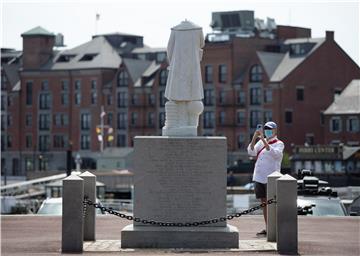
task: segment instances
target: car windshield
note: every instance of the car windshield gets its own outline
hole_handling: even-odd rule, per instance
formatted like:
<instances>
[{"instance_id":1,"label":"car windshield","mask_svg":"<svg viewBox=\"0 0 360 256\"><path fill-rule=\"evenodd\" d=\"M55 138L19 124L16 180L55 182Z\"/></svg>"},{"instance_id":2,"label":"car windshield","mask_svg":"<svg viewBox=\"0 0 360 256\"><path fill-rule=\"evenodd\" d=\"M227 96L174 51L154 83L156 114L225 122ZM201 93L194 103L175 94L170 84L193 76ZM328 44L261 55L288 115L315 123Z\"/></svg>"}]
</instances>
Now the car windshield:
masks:
<instances>
[{"instance_id":1,"label":"car windshield","mask_svg":"<svg viewBox=\"0 0 360 256\"><path fill-rule=\"evenodd\" d=\"M312 216L344 216L346 215L340 201L336 199L320 198L314 198L308 197L310 198L303 197L305 198L299 198L297 202L299 207L300 206L302 207L313 204L316 206L311 208L313 213Z\"/></svg>"},{"instance_id":2,"label":"car windshield","mask_svg":"<svg viewBox=\"0 0 360 256\"><path fill-rule=\"evenodd\" d=\"M62 215L62 201L58 201L52 202L45 201L40 208L37 213L39 214L56 215ZM104 214L98 207L96 210L96 214Z\"/></svg>"}]
</instances>

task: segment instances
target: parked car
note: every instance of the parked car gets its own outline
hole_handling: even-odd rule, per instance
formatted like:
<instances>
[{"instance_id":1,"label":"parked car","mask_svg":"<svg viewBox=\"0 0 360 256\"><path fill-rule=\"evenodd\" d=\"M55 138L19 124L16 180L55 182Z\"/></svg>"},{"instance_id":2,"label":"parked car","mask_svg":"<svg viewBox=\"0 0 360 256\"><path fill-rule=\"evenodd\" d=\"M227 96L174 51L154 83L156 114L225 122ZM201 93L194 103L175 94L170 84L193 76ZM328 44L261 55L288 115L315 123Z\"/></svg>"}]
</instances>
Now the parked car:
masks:
<instances>
[{"instance_id":1,"label":"parked car","mask_svg":"<svg viewBox=\"0 0 360 256\"><path fill-rule=\"evenodd\" d=\"M301 207L302 209L306 208L310 209L304 213L308 213L304 215L315 216L345 216L347 215L346 210L343 204L340 199L341 198L336 197L322 196L298 196L297 203L298 207Z\"/></svg>"},{"instance_id":2,"label":"parked car","mask_svg":"<svg viewBox=\"0 0 360 256\"><path fill-rule=\"evenodd\" d=\"M48 215L62 215L62 198L60 197L58 198L48 198L44 200L37 213L37 214ZM96 210L96 214L100 215L103 214L107 214L98 208ZM96 198L96 203L100 203L101 204L99 200L97 199ZM89 206L87 207L91 207L93 206Z\"/></svg>"}]
</instances>

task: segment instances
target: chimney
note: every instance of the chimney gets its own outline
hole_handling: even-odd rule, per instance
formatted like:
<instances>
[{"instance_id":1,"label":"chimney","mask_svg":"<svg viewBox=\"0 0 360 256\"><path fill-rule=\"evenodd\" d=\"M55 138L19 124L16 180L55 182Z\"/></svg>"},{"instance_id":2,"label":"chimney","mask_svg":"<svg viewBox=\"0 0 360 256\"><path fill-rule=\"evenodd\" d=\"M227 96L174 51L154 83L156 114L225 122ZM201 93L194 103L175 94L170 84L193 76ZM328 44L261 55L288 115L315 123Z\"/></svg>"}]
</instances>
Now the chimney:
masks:
<instances>
[{"instance_id":1,"label":"chimney","mask_svg":"<svg viewBox=\"0 0 360 256\"><path fill-rule=\"evenodd\" d=\"M38 26L22 34L21 35L23 39L23 67L26 71L26 69L39 69L42 65L46 64L53 54L53 47L55 43L55 36L54 34L39 26Z\"/></svg>"},{"instance_id":2,"label":"chimney","mask_svg":"<svg viewBox=\"0 0 360 256\"><path fill-rule=\"evenodd\" d=\"M334 40L334 31L326 31L326 40Z\"/></svg>"}]
</instances>

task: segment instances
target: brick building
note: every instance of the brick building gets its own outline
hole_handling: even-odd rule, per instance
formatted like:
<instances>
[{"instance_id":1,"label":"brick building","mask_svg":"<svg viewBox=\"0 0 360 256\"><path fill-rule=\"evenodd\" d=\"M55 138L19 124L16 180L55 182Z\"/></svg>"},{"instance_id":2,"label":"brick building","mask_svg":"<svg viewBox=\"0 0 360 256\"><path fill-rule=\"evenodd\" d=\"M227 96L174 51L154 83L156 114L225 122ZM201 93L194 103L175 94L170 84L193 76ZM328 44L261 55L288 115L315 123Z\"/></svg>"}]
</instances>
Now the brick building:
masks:
<instances>
[{"instance_id":1,"label":"brick building","mask_svg":"<svg viewBox=\"0 0 360 256\"><path fill-rule=\"evenodd\" d=\"M105 147L131 147L134 135L160 135L165 118L165 101L164 94L167 76L166 48L148 48L143 42L143 37L119 33L94 36L90 41L72 49L60 51L56 44L56 36L40 26L22 34L23 42L23 52L7 50L2 57L2 126L2 168L10 175L23 175L32 170L62 170L73 166L72 158L79 152L83 160L83 168L95 168L100 149L96 128L101 122L102 106L104 111L105 135L113 128L114 141L106 141ZM248 161L245 149L257 124L272 119L279 124L280 138L285 141L287 153L291 150L291 144L322 144L326 141L322 135L322 113L330 104L335 96L352 80L360 77L360 69L335 41L333 32L328 31L324 38L311 38L311 30L307 28L284 26L277 26L271 18L266 22L255 18L252 11L213 13L212 25L214 32L207 35L202 64L205 109L200 119L199 135L225 135L228 139L229 164L239 161Z\"/></svg>"}]
</instances>

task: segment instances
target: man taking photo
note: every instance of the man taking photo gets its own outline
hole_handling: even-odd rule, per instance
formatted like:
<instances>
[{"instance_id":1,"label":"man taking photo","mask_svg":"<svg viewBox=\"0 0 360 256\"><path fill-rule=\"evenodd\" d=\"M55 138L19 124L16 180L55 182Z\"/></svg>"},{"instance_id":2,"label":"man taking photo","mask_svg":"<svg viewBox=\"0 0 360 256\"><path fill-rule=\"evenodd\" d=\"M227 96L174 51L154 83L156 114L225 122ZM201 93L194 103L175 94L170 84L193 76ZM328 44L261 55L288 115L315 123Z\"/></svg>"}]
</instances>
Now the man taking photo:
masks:
<instances>
[{"instance_id":1,"label":"man taking photo","mask_svg":"<svg viewBox=\"0 0 360 256\"><path fill-rule=\"evenodd\" d=\"M280 172L282 159L283 157L284 143L277 138L277 126L275 122L270 121L265 124L263 130L261 125L258 126L248 147L248 152L249 156L256 157L256 160L253 177L255 194L257 199L260 199L262 203L267 201L266 195L267 195L266 188L267 190L267 176L276 171ZM263 207L263 213L265 221L265 227L266 227L267 217L267 207ZM266 228L265 229L257 233L257 236L266 236Z\"/></svg>"}]
</instances>

